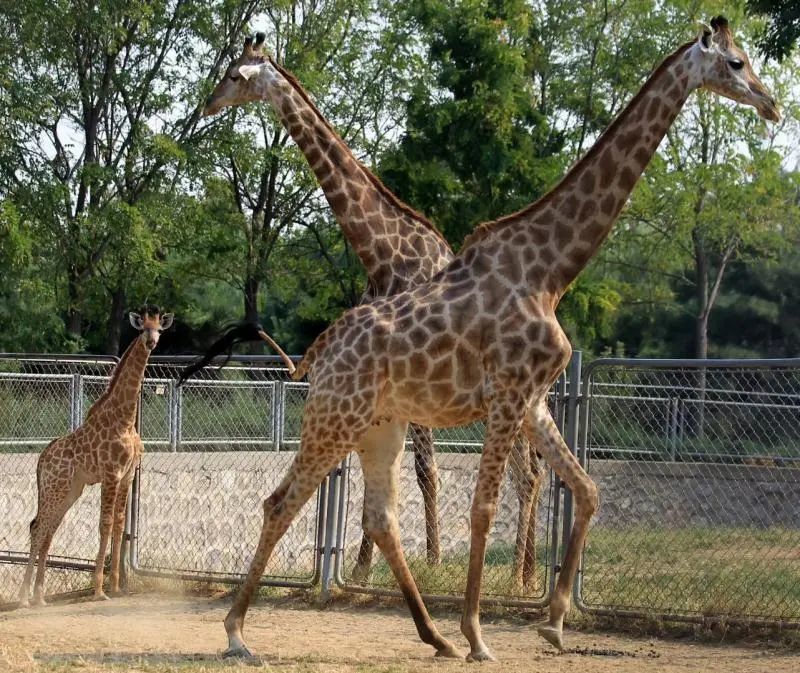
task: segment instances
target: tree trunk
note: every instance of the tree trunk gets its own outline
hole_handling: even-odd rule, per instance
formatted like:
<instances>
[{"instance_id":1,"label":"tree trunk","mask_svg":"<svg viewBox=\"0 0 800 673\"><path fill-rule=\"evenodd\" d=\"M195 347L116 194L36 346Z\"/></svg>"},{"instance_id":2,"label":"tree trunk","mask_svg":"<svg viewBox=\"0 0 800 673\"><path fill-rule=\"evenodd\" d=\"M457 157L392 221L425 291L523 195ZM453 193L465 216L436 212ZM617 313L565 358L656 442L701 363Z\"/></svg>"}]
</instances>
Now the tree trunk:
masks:
<instances>
[{"instance_id":1,"label":"tree trunk","mask_svg":"<svg viewBox=\"0 0 800 673\"><path fill-rule=\"evenodd\" d=\"M250 322L259 323L259 317L257 301L260 282L256 277L251 276L245 279L244 298L244 318L246 322ZM250 354L257 354L261 352L263 347L263 342L255 342L248 345L247 349Z\"/></svg>"},{"instance_id":2,"label":"tree trunk","mask_svg":"<svg viewBox=\"0 0 800 673\"><path fill-rule=\"evenodd\" d=\"M117 288L112 292L112 304L108 322L107 333L104 348L106 354L111 355L118 355L120 352L120 343L122 327L124 320L126 297L125 289Z\"/></svg>"},{"instance_id":3,"label":"tree trunk","mask_svg":"<svg viewBox=\"0 0 800 673\"><path fill-rule=\"evenodd\" d=\"M68 304L67 327L67 333L80 340L82 334L81 290L80 285L81 282L79 270L73 265L68 268Z\"/></svg>"},{"instance_id":4,"label":"tree trunk","mask_svg":"<svg viewBox=\"0 0 800 673\"><path fill-rule=\"evenodd\" d=\"M257 302L260 282L257 278L251 276L245 280L244 297L244 317L247 322L259 322L259 318Z\"/></svg>"}]
</instances>

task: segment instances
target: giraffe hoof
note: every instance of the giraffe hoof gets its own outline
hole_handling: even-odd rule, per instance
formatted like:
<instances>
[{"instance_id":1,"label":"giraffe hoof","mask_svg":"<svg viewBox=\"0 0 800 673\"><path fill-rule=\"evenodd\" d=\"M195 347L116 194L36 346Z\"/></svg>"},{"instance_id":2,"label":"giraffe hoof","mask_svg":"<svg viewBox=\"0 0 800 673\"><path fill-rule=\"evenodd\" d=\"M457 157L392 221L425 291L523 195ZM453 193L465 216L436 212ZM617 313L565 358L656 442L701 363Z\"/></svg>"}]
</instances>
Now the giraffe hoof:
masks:
<instances>
[{"instance_id":1,"label":"giraffe hoof","mask_svg":"<svg viewBox=\"0 0 800 673\"><path fill-rule=\"evenodd\" d=\"M246 659L253 658L252 654L246 646L242 644L235 647L230 647L222 653L222 658L237 658Z\"/></svg>"},{"instance_id":2,"label":"giraffe hoof","mask_svg":"<svg viewBox=\"0 0 800 673\"><path fill-rule=\"evenodd\" d=\"M30 602L28 598L24 598L26 599L20 599L17 606L18 609L25 609L30 608Z\"/></svg>"},{"instance_id":3,"label":"giraffe hoof","mask_svg":"<svg viewBox=\"0 0 800 673\"><path fill-rule=\"evenodd\" d=\"M560 651L563 651L563 646L562 633L561 629L548 625L544 625L537 628L537 633Z\"/></svg>"},{"instance_id":4,"label":"giraffe hoof","mask_svg":"<svg viewBox=\"0 0 800 673\"><path fill-rule=\"evenodd\" d=\"M102 592L94 594L91 600L95 602L99 602L108 601L110 600L109 596L104 593L105 592Z\"/></svg>"},{"instance_id":5,"label":"giraffe hoof","mask_svg":"<svg viewBox=\"0 0 800 673\"><path fill-rule=\"evenodd\" d=\"M464 659L464 655L453 645L450 643L445 643L442 647L437 650L434 656L438 658Z\"/></svg>"},{"instance_id":6,"label":"giraffe hoof","mask_svg":"<svg viewBox=\"0 0 800 673\"><path fill-rule=\"evenodd\" d=\"M31 607L43 607L47 606L47 603L42 596L38 597L34 597L34 598L30 604Z\"/></svg>"},{"instance_id":7,"label":"giraffe hoof","mask_svg":"<svg viewBox=\"0 0 800 673\"><path fill-rule=\"evenodd\" d=\"M484 649L472 652L467 655L466 660L468 662L482 662L486 661L493 662L497 662L497 660L492 654L489 650L484 648Z\"/></svg>"}]
</instances>

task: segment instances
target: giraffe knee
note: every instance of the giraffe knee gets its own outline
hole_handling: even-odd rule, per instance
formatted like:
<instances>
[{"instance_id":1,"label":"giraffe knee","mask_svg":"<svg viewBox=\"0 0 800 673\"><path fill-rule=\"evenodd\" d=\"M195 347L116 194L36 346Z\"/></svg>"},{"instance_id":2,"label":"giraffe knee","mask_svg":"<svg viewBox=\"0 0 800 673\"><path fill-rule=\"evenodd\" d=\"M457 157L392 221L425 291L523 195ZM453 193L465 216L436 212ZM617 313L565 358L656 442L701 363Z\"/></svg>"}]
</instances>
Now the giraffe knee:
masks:
<instances>
[{"instance_id":1,"label":"giraffe knee","mask_svg":"<svg viewBox=\"0 0 800 673\"><path fill-rule=\"evenodd\" d=\"M363 514L363 525L364 531L372 540L376 540L381 536L391 530L396 520L392 513L384 508L372 508L365 506Z\"/></svg>"},{"instance_id":2,"label":"giraffe knee","mask_svg":"<svg viewBox=\"0 0 800 673\"><path fill-rule=\"evenodd\" d=\"M275 491L267 498L263 501L264 517L279 515L283 510L288 487L283 487Z\"/></svg>"},{"instance_id":3,"label":"giraffe knee","mask_svg":"<svg viewBox=\"0 0 800 673\"><path fill-rule=\"evenodd\" d=\"M599 493L597 485L593 481L588 480L581 490L581 496L577 504L586 515L590 519L595 513L599 505Z\"/></svg>"}]
</instances>

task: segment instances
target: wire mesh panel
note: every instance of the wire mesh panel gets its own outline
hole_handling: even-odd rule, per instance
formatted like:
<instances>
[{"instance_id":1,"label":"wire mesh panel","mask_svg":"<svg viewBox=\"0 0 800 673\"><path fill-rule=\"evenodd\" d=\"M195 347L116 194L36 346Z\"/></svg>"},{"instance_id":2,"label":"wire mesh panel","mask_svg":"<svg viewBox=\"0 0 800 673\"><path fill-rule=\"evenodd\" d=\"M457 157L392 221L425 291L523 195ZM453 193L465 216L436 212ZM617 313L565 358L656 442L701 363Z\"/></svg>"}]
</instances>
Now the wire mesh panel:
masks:
<instances>
[{"instance_id":1,"label":"wire mesh panel","mask_svg":"<svg viewBox=\"0 0 800 673\"><path fill-rule=\"evenodd\" d=\"M202 579L237 580L247 571L263 522L263 501L279 485L294 458L294 451L277 451L277 418L286 371L275 367L273 358L237 358L224 369L212 365L178 388L174 381L184 362L153 358L145 382L145 402L141 411L145 448L139 478L135 535L135 569L146 574ZM264 584L308 584L315 578L318 558L318 503L315 497L304 507L276 548L265 573Z\"/></svg>"},{"instance_id":2,"label":"wire mesh panel","mask_svg":"<svg viewBox=\"0 0 800 673\"><path fill-rule=\"evenodd\" d=\"M414 450L414 427L410 428L401 465L399 495L399 513L401 539L408 563L423 595L461 599L465 590L470 541L470 513L485 432L484 423L479 422L460 427L433 430L436 467L440 558L435 560L430 557L423 482L418 481ZM482 596L501 602L541 606L548 600L552 549L550 532L553 522L554 484L546 465L526 444L518 442L510 455L506 478L501 487L496 518L488 541L482 587ZM347 590L383 593L399 593L391 570L377 549L365 565L362 544L363 476L358 459L354 454L348 462L343 496L344 520L338 535L337 580ZM559 424L563 423L564 376L551 395L551 409ZM530 512L528 524L520 517L520 512Z\"/></svg>"},{"instance_id":3,"label":"wire mesh panel","mask_svg":"<svg viewBox=\"0 0 800 673\"><path fill-rule=\"evenodd\" d=\"M36 467L40 451L54 439L67 434L79 425L82 419L81 410L82 380L84 376L104 377L106 383L115 365L115 358L29 355L0 355L0 604L16 601L29 551L29 525L37 510ZM54 537L49 556L45 586L47 594L58 594L86 588L91 585L91 575L75 569L91 569L98 549L99 489L90 487L68 512Z\"/></svg>"},{"instance_id":4,"label":"wire mesh panel","mask_svg":"<svg viewBox=\"0 0 800 673\"><path fill-rule=\"evenodd\" d=\"M581 605L591 611L665 615L686 618L715 616L738 619L800 622L800 408L800 361L602 361L593 362L586 370L586 397L583 413L583 458L600 489L600 506L585 548L580 596Z\"/></svg>"}]
</instances>

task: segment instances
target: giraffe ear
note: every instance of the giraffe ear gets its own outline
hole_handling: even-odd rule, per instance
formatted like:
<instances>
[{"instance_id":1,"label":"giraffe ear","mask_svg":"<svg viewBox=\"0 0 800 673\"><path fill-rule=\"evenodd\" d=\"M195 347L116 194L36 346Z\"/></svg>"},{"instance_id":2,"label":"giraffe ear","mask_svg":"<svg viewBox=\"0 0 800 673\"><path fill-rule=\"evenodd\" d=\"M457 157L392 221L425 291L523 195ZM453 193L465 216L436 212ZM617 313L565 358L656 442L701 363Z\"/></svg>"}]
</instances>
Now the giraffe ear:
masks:
<instances>
[{"instance_id":1,"label":"giraffe ear","mask_svg":"<svg viewBox=\"0 0 800 673\"><path fill-rule=\"evenodd\" d=\"M130 324L137 330L143 330L143 323L142 319L140 315L134 312L130 312L129 315Z\"/></svg>"},{"instance_id":2,"label":"giraffe ear","mask_svg":"<svg viewBox=\"0 0 800 673\"><path fill-rule=\"evenodd\" d=\"M711 43L713 33L712 29L704 24L701 24L699 33L698 38L698 43L700 47L701 51L705 52L709 51L712 47L712 41Z\"/></svg>"},{"instance_id":3,"label":"giraffe ear","mask_svg":"<svg viewBox=\"0 0 800 673\"><path fill-rule=\"evenodd\" d=\"M166 313L161 316L160 321L160 331L167 330L173 324L174 314L170 313Z\"/></svg>"},{"instance_id":4,"label":"giraffe ear","mask_svg":"<svg viewBox=\"0 0 800 673\"><path fill-rule=\"evenodd\" d=\"M248 80L255 76L260 72L261 66L257 65L242 65L238 67L238 75L242 77L246 80Z\"/></svg>"}]
</instances>

